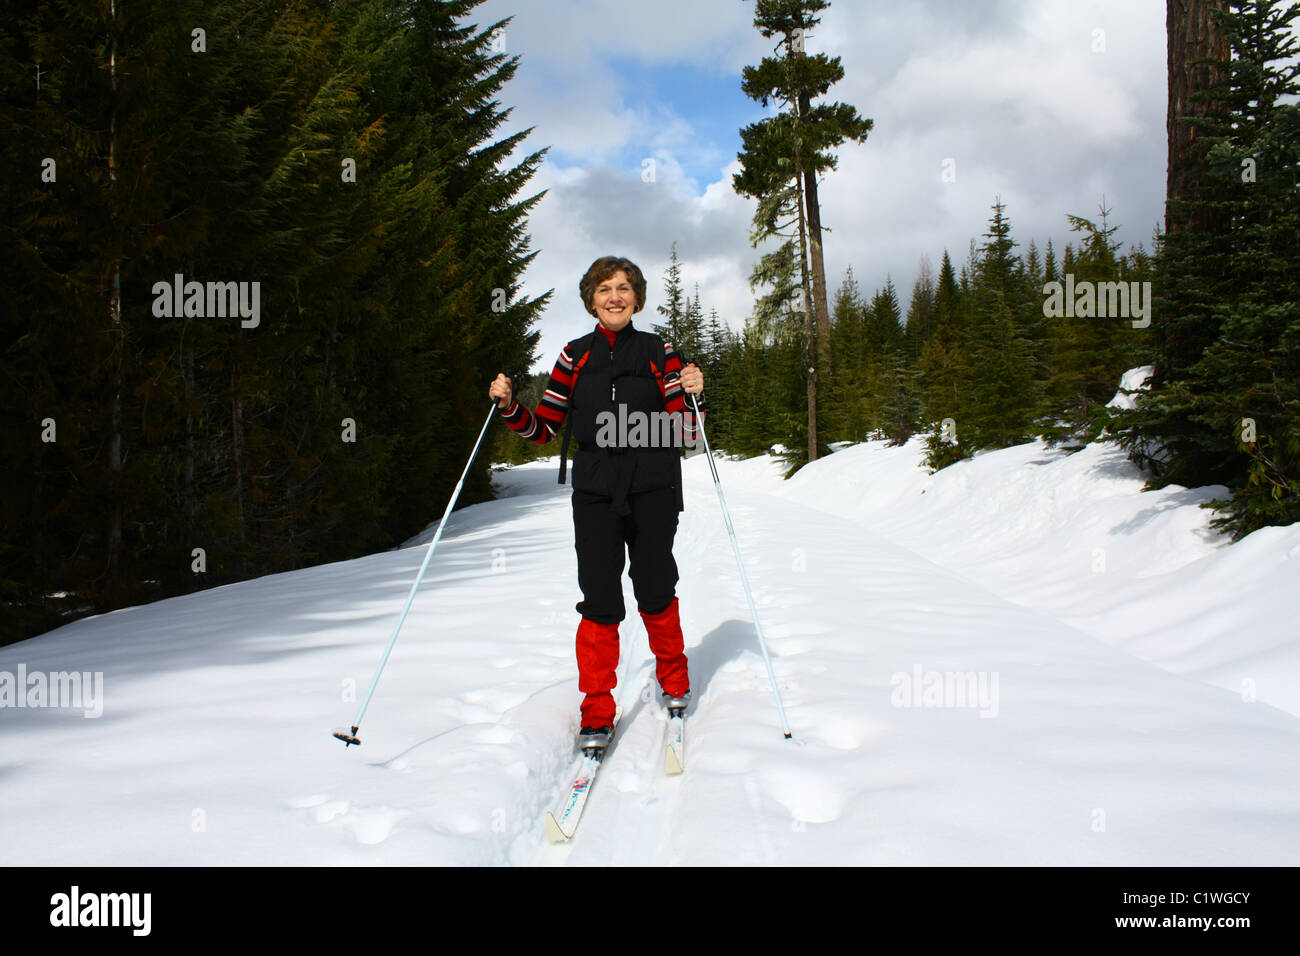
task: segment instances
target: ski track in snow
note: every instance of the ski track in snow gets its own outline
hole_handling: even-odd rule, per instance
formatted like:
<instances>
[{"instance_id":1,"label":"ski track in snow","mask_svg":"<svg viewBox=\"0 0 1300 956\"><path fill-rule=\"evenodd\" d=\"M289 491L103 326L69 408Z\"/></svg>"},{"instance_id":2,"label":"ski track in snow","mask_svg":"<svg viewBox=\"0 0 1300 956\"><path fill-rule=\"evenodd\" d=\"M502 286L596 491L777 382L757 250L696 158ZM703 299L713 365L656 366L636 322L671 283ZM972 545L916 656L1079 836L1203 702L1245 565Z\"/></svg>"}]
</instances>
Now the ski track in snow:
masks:
<instances>
[{"instance_id":1,"label":"ski track in snow","mask_svg":"<svg viewBox=\"0 0 1300 956\"><path fill-rule=\"evenodd\" d=\"M1088 617L1068 596L1068 574L1044 567L1044 589L1011 601L994 593L1016 577L972 540L934 539L878 505L904 487L844 490L849 454L876 454L859 446L780 484L773 460L718 463L795 740L784 740L706 461L686 462L686 502L675 549L694 699L687 715L685 775L663 774L664 721L645 635L626 576L617 734L570 845L546 845L541 821L572 779L578 700L573 649L577 593L568 489L555 485L553 460L498 474L503 497L453 514L361 728L362 747L345 750L328 732L351 721L437 523L397 550L106 614L0 650L0 669L104 671L104 716L92 720L65 709L0 709L0 800L13 810L0 818L0 864L612 865L984 864L1227 865L1291 864L1300 848L1298 717L1214 685L1216 675L1180 673L1167 647L1141 649L1140 625L1113 642L1085 633ZM934 706L899 696L916 669L998 680L990 706ZM1166 622L1178 601L1124 579L1125 601ZM1024 513L1007 551L1051 522ZM1202 638L1200 654L1223 665L1223 646ZM1268 647L1294 656L1295 639ZM1172 569L1187 562L1159 553Z\"/></svg>"}]
</instances>

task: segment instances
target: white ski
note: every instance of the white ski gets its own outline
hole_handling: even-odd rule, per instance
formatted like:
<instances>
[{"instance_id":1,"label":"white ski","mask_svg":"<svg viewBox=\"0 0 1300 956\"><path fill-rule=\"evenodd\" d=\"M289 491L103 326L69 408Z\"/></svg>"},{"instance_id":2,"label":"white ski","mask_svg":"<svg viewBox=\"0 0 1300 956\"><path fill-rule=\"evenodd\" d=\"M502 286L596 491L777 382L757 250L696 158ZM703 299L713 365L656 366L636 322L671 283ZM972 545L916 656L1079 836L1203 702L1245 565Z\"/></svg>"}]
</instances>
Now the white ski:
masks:
<instances>
[{"instance_id":1,"label":"white ski","mask_svg":"<svg viewBox=\"0 0 1300 956\"><path fill-rule=\"evenodd\" d=\"M548 810L546 817L546 830L548 839L555 844L570 841L575 833L584 807L600 765L600 755L587 754L583 757L579 770L572 783L558 816Z\"/></svg>"},{"instance_id":2,"label":"white ski","mask_svg":"<svg viewBox=\"0 0 1300 956\"><path fill-rule=\"evenodd\" d=\"M669 775L680 774L684 771L684 757L685 753L684 740L684 718L680 716L673 716L668 719L668 739L665 754L664 772Z\"/></svg>"}]
</instances>

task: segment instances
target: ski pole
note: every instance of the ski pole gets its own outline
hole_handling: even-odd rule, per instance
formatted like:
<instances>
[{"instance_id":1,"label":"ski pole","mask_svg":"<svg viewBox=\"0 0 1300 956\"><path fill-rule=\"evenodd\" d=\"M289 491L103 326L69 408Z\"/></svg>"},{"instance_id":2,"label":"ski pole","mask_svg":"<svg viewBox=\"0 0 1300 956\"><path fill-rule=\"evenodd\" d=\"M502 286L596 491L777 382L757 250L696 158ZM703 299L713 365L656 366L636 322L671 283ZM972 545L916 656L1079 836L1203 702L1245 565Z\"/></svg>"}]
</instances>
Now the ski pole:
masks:
<instances>
[{"instance_id":1,"label":"ski pole","mask_svg":"<svg viewBox=\"0 0 1300 956\"><path fill-rule=\"evenodd\" d=\"M497 407L496 402L492 400L492 406L480 432L472 453L458 481L435 534L430 543L422 564L363 701L350 733L340 729L333 732L333 736L345 742L346 746L361 744L357 735L362 719L377 685L379 678L393 648L442 533L447 520L451 513L488 426Z\"/></svg>"},{"instance_id":2,"label":"ski pole","mask_svg":"<svg viewBox=\"0 0 1300 956\"><path fill-rule=\"evenodd\" d=\"M691 394L691 401L695 411L696 425L704 442L706 454L736 561L757 635L759 647L763 657L776 701L785 739L792 739L777 681L766 645L753 596L743 563L736 534L731 520L718 474L709 446L694 394Z\"/></svg>"}]
</instances>

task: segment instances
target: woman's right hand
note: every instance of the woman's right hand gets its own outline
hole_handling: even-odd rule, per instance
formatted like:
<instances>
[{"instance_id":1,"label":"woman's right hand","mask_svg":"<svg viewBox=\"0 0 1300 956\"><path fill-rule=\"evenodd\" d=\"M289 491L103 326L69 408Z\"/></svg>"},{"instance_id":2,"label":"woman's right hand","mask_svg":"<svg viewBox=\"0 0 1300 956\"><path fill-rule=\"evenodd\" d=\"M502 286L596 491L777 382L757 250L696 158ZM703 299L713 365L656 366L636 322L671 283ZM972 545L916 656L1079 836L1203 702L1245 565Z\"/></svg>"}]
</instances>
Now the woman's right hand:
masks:
<instances>
[{"instance_id":1,"label":"woman's right hand","mask_svg":"<svg viewBox=\"0 0 1300 956\"><path fill-rule=\"evenodd\" d=\"M489 398L497 400L498 409L503 411L510 407L512 399L512 391L511 380L500 372L491 385L489 391Z\"/></svg>"}]
</instances>

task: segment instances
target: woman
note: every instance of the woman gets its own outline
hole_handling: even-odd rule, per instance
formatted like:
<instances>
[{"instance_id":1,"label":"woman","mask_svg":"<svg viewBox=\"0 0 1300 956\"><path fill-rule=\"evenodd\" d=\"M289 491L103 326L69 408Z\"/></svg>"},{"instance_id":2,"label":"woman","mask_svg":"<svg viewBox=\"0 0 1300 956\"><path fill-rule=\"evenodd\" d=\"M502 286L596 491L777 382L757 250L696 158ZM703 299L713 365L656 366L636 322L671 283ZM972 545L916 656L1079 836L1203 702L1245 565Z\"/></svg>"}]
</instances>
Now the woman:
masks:
<instances>
[{"instance_id":1,"label":"woman","mask_svg":"<svg viewBox=\"0 0 1300 956\"><path fill-rule=\"evenodd\" d=\"M689 678L675 590L678 574L671 549L682 504L680 441L694 442L697 430L693 412L688 412L685 393L695 395L703 416L703 374L693 363L683 368L681 358L659 336L635 329L630 318L645 305L646 283L640 268L625 258L606 256L593 262L578 286L586 310L598 321L594 330L569 342L559 355L540 405L532 413L513 398L511 380L500 373L488 390L509 427L525 439L544 445L566 426L559 479L563 484L570 427L580 443L574 459L572 504L581 601L576 646L582 704L578 745L586 750L603 750L612 739L616 705L613 698L619 654L618 626L625 616L621 578L626 550L636 600L657 662L656 673L669 714L685 710L689 693ZM655 428L637 428L637 423L663 421L665 412L676 418L675 441L665 446Z\"/></svg>"}]
</instances>

